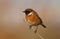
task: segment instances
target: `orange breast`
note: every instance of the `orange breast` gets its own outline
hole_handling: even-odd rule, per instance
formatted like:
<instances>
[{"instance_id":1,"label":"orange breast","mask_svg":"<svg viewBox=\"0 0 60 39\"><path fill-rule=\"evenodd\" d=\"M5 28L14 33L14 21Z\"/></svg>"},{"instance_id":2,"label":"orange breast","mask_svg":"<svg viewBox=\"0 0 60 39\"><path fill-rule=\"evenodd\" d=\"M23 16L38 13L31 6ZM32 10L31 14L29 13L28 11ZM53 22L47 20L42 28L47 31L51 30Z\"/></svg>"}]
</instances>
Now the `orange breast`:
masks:
<instances>
[{"instance_id":1,"label":"orange breast","mask_svg":"<svg viewBox=\"0 0 60 39\"><path fill-rule=\"evenodd\" d=\"M32 15L27 15L26 17L26 21L31 24L39 24L40 22L39 18L37 17L35 13L30 14Z\"/></svg>"}]
</instances>

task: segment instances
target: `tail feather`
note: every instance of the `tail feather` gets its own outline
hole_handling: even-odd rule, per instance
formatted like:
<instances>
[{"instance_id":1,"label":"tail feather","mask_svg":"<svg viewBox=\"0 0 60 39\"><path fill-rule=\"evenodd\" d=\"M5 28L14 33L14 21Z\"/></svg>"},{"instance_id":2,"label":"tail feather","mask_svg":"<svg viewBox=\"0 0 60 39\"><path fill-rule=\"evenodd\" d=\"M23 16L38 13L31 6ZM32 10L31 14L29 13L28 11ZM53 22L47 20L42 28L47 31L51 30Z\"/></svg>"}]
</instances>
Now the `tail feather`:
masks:
<instances>
[{"instance_id":1,"label":"tail feather","mask_svg":"<svg viewBox=\"0 0 60 39\"><path fill-rule=\"evenodd\" d=\"M43 24L40 24L45 28L47 27Z\"/></svg>"}]
</instances>

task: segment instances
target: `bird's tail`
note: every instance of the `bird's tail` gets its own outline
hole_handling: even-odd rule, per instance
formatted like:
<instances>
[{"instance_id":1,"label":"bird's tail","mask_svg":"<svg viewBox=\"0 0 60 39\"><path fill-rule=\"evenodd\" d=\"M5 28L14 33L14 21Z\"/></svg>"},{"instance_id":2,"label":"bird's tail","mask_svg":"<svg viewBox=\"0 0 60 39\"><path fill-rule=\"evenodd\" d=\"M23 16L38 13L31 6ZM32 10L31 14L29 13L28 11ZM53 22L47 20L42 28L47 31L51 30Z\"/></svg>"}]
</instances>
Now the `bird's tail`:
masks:
<instances>
[{"instance_id":1,"label":"bird's tail","mask_svg":"<svg viewBox=\"0 0 60 39\"><path fill-rule=\"evenodd\" d=\"M43 24L40 24L45 28L47 27Z\"/></svg>"}]
</instances>

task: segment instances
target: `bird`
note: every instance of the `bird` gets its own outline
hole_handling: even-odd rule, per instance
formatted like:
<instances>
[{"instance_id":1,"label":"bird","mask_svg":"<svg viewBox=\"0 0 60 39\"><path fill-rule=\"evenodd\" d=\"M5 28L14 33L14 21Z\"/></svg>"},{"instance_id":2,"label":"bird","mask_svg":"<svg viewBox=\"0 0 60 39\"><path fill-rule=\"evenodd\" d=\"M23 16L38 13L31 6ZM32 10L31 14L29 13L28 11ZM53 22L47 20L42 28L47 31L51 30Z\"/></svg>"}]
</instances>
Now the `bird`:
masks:
<instances>
[{"instance_id":1,"label":"bird","mask_svg":"<svg viewBox=\"0 0 60 39\"><path fill-rule=\"evenodd\" d=\"M43 26L45 28L47 27L44 25L42 20L37 13L37 12L30 8L28 8L24 10L23 13L25 13L26 23L27 21L30 25L29 26L30 30L32 26L36 26L36 28L34 32L35 34L37 32L38 26L39 25Z\"/></svg>"}]
</instances>

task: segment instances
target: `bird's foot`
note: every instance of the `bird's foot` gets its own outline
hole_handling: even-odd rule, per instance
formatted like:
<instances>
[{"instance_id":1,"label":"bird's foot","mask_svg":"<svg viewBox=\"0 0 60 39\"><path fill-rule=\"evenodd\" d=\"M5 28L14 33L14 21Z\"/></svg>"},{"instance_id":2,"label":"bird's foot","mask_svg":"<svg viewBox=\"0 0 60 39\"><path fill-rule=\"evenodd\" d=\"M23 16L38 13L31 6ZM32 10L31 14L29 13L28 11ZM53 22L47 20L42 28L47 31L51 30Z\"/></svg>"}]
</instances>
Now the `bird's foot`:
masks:
<instances>
[{"instance_id":1,"label":"bird's foot","mask_svg":"<svg viewBox=\"0 0 60 39\"><path fill-rule=\"evenodd\" d=\"M32 26L30 24L29 28L30 30Z\"/></svg>"},{"instance_id":2,"label":"bird's foot","mask_svg":"<svg viewBox=\"0 0 60 39\"><path fill-rule=\"evenodd\" d=\"M36 33L38 31L36 30L33 32Z\"/></svg>"}]
</instances>

